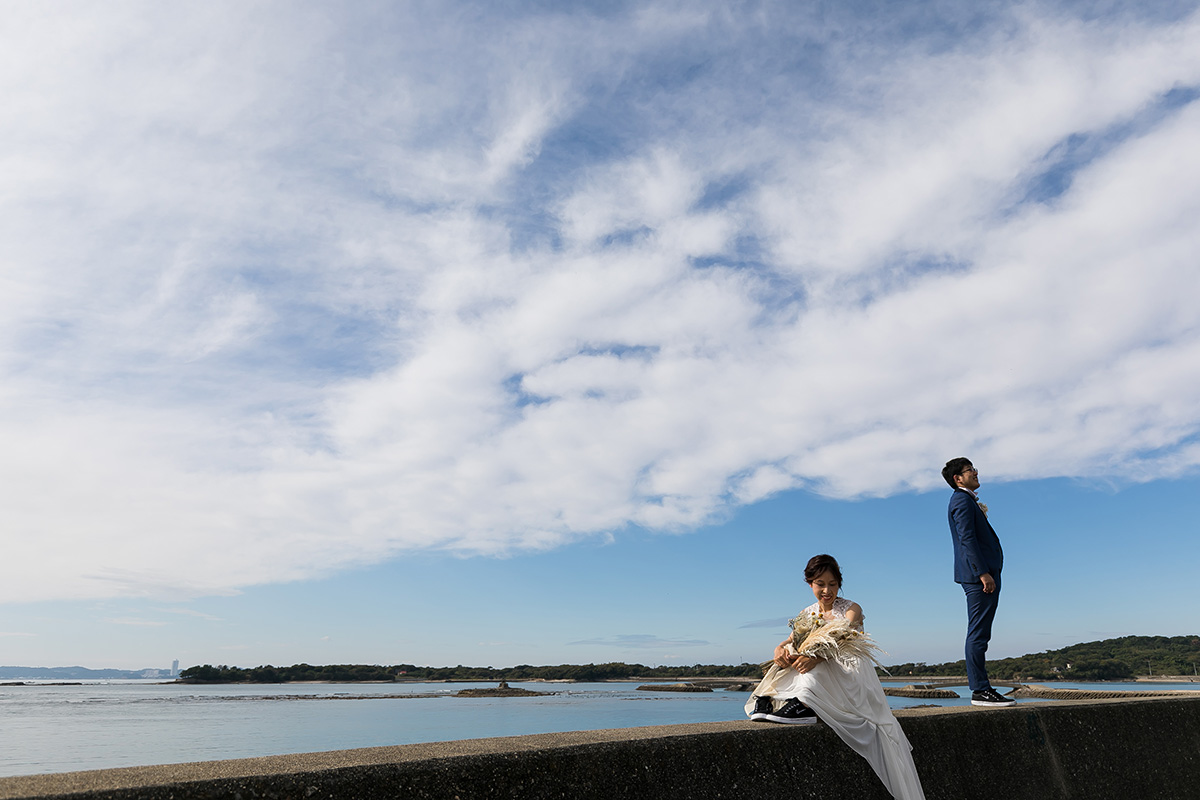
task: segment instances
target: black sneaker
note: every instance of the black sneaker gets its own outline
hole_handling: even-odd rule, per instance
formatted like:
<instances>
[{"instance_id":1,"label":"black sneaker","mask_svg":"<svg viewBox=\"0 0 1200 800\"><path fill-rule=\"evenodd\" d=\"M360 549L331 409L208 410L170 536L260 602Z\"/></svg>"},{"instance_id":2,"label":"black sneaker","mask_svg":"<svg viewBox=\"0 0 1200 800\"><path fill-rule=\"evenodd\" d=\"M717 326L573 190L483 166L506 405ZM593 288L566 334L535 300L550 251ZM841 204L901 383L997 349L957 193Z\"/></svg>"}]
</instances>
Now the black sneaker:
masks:
<instances>
[{"instance_id":1,"label":"black sneaker","mask_svg":"<svg viewBox=\"0 0 1200 800\"><path fill-rule=\"evenodd\" d=\"M750 720L755 721L765 721L773 710L773 703L771 697L761 696L755 696L755 703L754 710L750 716Z\"/></svg>"},{"instance_id":2,"label":"black sneaker","mask_svg":"<svg viewBox=\"0 0 1200 800\"><path fill-rule=\"evenodd\" d=\"M785 724L816 724L817 718L814 711L796 698L791 698L786 700L781 708L764 716L764 720Z\"/></svg>"},{"instance_id":3,"label":"black sneaker","mask_svg":"<svg viewBox=\"0 0 1200 800\"><path fill-rule=\"evenodd\" d=\"M985 689L972 692L971 704L974 706L995 707L1005 707L1014 705L1016 701L1011 698L1003 696L990 687Z\"/></svg>"}]
</instances>

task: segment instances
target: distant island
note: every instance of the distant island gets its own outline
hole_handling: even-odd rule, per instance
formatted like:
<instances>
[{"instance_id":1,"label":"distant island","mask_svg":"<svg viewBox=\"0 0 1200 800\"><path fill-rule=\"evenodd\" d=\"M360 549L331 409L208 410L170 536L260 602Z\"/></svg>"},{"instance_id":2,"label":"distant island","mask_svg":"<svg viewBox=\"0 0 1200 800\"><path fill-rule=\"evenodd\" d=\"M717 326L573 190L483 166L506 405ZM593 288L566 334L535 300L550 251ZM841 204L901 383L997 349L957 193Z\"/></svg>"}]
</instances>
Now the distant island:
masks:
<instances>
[{"instance_id":1,"label":"distant island","mask_svg":"<svg viewBox=\"0 0 1200 800\"><path fill-rule=\"evenodd\" d=\"M408 664L388 665L309 665L241 667L204 665L182 669L178 680L187 683L390 682L473 681L552 681L601 682L610 680L755 677L761 674L760 664L670 666L650 667L635 663L613 662L601 664L541 666L523 665L507 668L457 666L453 667L431 667ZM998 679L1031 680L1109 681L1161 676L1197 676L1200 663L1200 635L1171 637L1151 636L1131 636L1073 645L1060 649L1008 659L988 660L989 672ZM887 666L886 671L891 677L965 675L963 660L938 664L910 663Z\"/></svg>"},{"instance_id":2,"label":"distant island","mask_svg":"<svg viewBox=\"0 0 1200 800\"><path fill-rule=\"evenodd\" d=\"M987 660L988 672L994 678L1015 680L1106 681L1127 680L1159 676L1183 676L1200 677L1200 635L1170 637L1156 636L1129 636L1073 645L1064 648L1012 658ZM964 660L932 665L918 662L886 667L892 676L958 676L966 674Z\"/></svg>"},{"instance_id":3,"label":"distant island","mask_svg":"<svg viewBox=\"0 0 1200 800\"><path fill-rule=\"evenodd\" d=\"M735 666L709 665L650 667L644 665L615 662L602 664L537 666L525 665L507 668L457 666L453 667L433 667L404 664L390 666L372 665L331 665L317 666L306 664L278 667L270 665L248 668L206 665L190 667L180 672L179 682L195 683L379 682L407 682L470 681L475 682L526 681L602 682L612 680L631 680L641 678L681 678L686 677L739 678L760 673L759 665L747 663Z\"/></svg>"},{"instance_id":4,"label":"distant island","mask_svg":"<svg viewBox=\"0 0 1200 800\"><path fill-rule=\"evenodd\" d=\"M79 666L61 667L44 667L0 666L0 680L17 680L21 679L42 680L123 680L146 679L170 679L174 676L169 669L123 670L117 669L91 669Z\"/></svg>"}]
</instances>

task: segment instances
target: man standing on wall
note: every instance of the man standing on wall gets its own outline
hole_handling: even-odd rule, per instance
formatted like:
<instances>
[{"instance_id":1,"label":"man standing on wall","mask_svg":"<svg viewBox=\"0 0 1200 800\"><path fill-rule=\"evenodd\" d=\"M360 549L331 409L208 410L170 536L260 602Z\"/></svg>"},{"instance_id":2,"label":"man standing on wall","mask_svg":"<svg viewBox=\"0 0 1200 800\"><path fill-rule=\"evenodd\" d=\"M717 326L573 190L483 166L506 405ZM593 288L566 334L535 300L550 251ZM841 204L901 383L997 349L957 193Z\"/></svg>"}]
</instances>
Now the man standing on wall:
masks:
<instances>
[{"instance_id":1,"label":"man standing on wall","mask_svg":"<svg viewBox=\"0 0 1200 800\"><path fill-rule=\"evenodd\" d=\"M955 458L948 462L942 472L944 478L954 491L950 499L948 517L954 551L954 580L963 587L966 597L968 622L965 651L967 676L972 695L972 705L998 707L1011 705L1015 701L1001 695L992 688L986 671L985 658L1000 594L1003 553L998 537L987 519L986 506L979 502L975 492L979 487L978 472L967 458Z\"/></svg>"}]
</instances>

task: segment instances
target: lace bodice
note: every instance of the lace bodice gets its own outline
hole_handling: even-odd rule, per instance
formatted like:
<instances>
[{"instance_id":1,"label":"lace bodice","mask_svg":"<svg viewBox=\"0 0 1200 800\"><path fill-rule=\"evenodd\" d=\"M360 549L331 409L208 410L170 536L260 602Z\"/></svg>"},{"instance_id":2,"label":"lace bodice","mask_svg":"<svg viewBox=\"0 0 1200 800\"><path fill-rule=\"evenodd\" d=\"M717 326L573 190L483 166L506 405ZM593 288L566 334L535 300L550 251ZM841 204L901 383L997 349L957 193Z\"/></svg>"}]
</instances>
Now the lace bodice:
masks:
<instances>
[{"instance_id":1,"label":"lace bodice","mask_svg":"<svg viewBox=\"0 0 1200 800\"><path fill-rule=\"evenodd\" d=\"M830 613L830 618L835 619L844 619L847 612L854 603L847 598L843 597L836 597L834 601L832 610ZM811 605L804 610L804 613L811 614L820 614L819 602Z\"/></svg>"}]
</instances>

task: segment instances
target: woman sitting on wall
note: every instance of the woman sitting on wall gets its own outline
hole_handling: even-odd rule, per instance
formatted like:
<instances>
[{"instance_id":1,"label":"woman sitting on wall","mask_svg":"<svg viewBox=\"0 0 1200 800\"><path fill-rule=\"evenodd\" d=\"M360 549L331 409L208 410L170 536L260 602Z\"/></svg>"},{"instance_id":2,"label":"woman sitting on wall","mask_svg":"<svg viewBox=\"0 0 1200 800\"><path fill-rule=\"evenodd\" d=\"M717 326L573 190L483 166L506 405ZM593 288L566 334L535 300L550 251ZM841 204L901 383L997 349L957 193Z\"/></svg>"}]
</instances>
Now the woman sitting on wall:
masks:
<instances>
[{"instance_id":1,"label":"woman sitting on wall","mask_svg":"<svg viewBox=\"0 0 1200 800\"><path fill-rule=\"evenodd\" d=\"M838 595L842 584L841 568L833 557L825 554L812 557L803 574L817 601L790 622L794 633L776 647L772 665L746 705L746 711L752 720L792 724L814 724L819 717L869 763L893 797L903 800L924 800L924 795L911 754L911 746L890 709L873 665L874 646L863 631L863 611L858 604Z\"/></svg>"}]
</instances>

